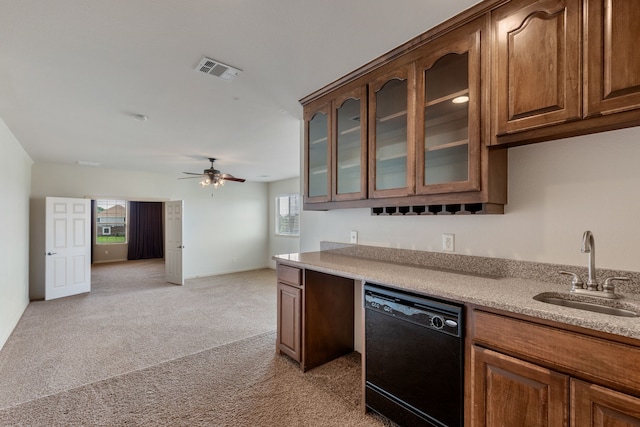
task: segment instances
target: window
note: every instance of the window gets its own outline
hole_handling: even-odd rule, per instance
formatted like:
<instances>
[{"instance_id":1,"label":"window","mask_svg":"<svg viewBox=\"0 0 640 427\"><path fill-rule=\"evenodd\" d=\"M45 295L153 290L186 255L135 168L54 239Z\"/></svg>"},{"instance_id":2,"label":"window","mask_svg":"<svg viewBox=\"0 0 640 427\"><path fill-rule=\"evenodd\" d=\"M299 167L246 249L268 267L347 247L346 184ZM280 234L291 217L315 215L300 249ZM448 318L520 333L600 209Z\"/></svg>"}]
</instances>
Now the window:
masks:
<instances>
[{"instance_id":1,"label":"window","mask_svg":"<svg viewBox=\"0 0 640 427\"><path fill-rule=\"evenodd\" d=\"M285 194L276 196L276 223L275 225L276 235L291 236L299 236L299 219L300 215L299 200L299 194L295 193L296 194Z\"/></svg>"},{"instance_id":2,"label":"window","mask_svg":"<svg viewBox=\"0 0 640 427\"><path fill-rule=\"evenodd\" d=\"M96 200L96 244L118 244L127 243L127 229L126 225L127 203L125 200Z\"/></svg>"}]
</instances>

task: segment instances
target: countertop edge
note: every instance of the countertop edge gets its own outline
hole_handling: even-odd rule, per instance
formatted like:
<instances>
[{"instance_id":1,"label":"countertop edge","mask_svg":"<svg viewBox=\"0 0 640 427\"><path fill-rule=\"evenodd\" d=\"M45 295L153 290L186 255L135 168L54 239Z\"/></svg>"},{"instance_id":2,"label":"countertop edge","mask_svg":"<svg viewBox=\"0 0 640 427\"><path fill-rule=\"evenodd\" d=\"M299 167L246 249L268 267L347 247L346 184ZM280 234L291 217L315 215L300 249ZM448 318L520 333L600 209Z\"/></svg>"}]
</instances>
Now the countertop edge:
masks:
<instances>
[{"instance_id":1,"label":"countertop edge","mask_svg":"<svg viewBox=\"0 0 640 427\"><path fill-rule=\"evenodd\" d=\"M412 265L398 264L377 260L366 259L320 251L314 252L276 255L271 258L280 263L344 277L365 282L375 283L397 289L416 292L425 295L479 306L561 323L634 339L640 339L640 317L632 318L620 317L553 305L533 300L533 296L542 292L553 292L568 293L568 289L563 285L527 279L496 277L459 272L451 272ZM640 301L636 295L623 294L624 300L639 306Z\"/></svg>"}]
</instances>

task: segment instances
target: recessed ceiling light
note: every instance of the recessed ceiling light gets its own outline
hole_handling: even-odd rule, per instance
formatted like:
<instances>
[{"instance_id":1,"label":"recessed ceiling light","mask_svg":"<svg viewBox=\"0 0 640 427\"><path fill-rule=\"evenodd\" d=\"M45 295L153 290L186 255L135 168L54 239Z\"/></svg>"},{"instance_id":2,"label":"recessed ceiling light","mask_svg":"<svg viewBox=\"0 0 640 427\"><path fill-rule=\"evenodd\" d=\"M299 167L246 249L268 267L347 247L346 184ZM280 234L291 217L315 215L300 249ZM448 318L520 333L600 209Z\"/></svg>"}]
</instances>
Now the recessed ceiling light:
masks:
<instances>
[{"instance_id":1,"label":"recessed ceiling light","mask_svg":"<svg viewBox=\"0 0 640 427\"><path fill-rule=\"evenodd\" d=\"M148 116L143 114L131 114L131 117L135 120L140 121L144 121L148 120Z\"/></svg>"},{"instance_id":2,"label":"recessed ceiling light","mask_svg":"<svg viewBox=\"0 0 640 427\"><path fill-rule=\"evenodd\" d=\"M100 166L100 163L91 161L78 160L77 159L76 164L83 166L87 166L96 167Z\"/></svg>"}]
</instances>

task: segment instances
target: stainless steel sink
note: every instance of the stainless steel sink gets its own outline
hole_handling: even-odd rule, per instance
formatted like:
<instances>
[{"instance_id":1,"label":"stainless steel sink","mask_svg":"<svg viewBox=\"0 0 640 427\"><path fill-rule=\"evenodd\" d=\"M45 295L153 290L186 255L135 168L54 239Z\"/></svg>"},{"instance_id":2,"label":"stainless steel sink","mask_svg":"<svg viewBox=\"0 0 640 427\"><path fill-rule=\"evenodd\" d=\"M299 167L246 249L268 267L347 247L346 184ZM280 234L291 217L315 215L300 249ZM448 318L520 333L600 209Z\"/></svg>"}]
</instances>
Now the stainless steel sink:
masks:
<instances>
[{"instance_id":1,"label":"stainless steel sink","mask_svg":"<svg viewBox=\"0 0 640 427\"><path fill-rule=\"evenodd\" d=\"M627 303L622 302L618 300L605 300L599 301L595 298L588 298L580 296L550 292L544 292L533 297L534 300L550 304L578 309L617 316L628 317L640 317L640 307Z\"/></svg>"}]
</instances>

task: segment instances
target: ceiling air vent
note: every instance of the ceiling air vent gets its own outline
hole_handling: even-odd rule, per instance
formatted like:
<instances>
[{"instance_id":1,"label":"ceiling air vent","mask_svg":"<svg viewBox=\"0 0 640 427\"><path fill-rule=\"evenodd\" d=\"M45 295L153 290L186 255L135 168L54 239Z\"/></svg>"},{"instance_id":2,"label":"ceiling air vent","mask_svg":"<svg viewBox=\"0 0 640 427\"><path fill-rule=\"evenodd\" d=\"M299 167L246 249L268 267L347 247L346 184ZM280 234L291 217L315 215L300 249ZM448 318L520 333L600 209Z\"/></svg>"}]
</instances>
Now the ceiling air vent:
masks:
<instances>
[{"instance_id":1,"label":"ceiling air vent","mask_svg":"<svg viewBox=\"0 0 640 427\"><path fill-rule=\"evenodd\" d=\"M230 81L239 75L242 70L229 66L211 58L205 56L201 60L198 65L194 69L195 71L199 71L219 78L226 81Z\"/></svg>"}]
</instances>

